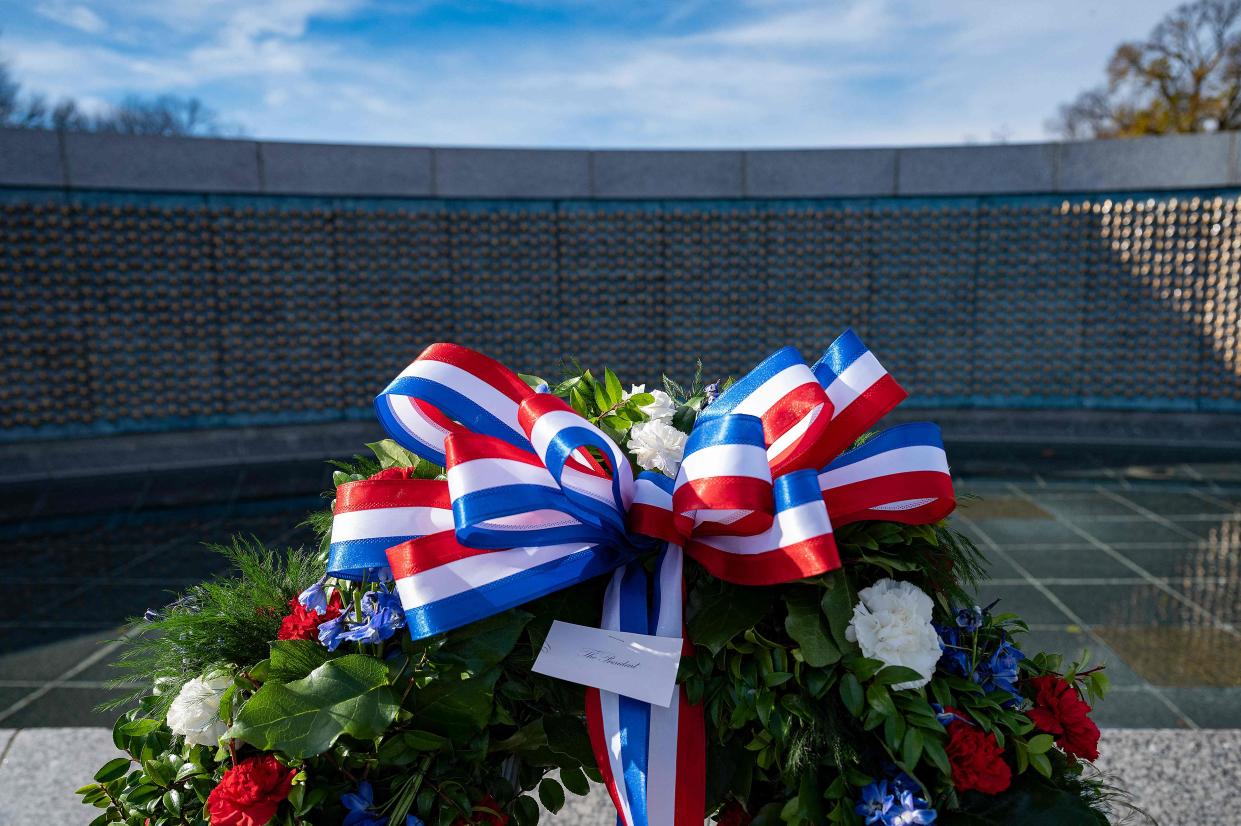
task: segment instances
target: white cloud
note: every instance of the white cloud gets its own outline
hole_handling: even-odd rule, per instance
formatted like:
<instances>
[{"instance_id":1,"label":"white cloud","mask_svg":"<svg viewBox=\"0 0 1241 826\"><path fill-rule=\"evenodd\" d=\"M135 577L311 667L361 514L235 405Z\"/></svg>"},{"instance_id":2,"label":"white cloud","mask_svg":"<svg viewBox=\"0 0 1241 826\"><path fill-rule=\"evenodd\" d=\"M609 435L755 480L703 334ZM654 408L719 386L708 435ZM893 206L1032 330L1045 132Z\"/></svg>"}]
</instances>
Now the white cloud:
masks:
<instances>
[{"instance_id":1,"label":"white cloud","mask_svg":"<svg viewBox=\"0 0 1241 826\"><path fill-rule=\"evenodd\" d=\"M954 143L968 136L985 139L1002 130L1014 140L1038 140L1057 105L1102 79L1103 64L1117 41L1145 34L1167 9L1165 0L1134 0L1123 5L1064 0L1036 2L863 0L753 2L713 26L702 26L702 14L689 6L652 28L616 27L567 32L553 28L508 34L493 27L449 42L414 18L400 44L338 32L330 37L312 25L316 19L348 17L363 1L277 0L261 5L239 0L130 0L111 14L109 38L71 46L50 38L4 37L19 76L35 91L103 97L129 92L195 94L260 137L488 145L623 146L786 146Z\"/></svg>"},{"instance_id":2,"label":"white cloud","mask_svg":"<svg viewBox=\"0 0 1241 826\"><path fill-rule=\"evenodd\" d=\"M36 13L46 18L89 34L97 34L107 30L107 23L87 5L72 5L61 2L45 2L38 4L35 8Z\"/></svg>"}]
</instances>

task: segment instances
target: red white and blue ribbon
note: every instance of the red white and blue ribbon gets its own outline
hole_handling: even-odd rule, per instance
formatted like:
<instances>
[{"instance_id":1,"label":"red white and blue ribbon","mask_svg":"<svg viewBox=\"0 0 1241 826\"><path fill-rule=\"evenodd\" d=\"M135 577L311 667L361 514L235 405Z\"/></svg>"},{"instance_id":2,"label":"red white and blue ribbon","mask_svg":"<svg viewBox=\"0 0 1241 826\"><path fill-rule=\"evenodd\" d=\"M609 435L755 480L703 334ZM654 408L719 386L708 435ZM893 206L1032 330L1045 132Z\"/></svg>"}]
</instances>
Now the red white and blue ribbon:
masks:
<instances>
[{"instance_id":1,"label":"red white and blue ribbon","mask_svg":"<svg viewBox=\"0 0 1241 826\"><path fill-rule=\"evenodd\" d=\"M840 566L832 526L868 518L926 524L947 516L955 503L938 428L924 423L895 427L846 452L875 422L903 400L906 394L852 331L846 331L812 367L792 348L782 348L741 379L698 415L675 480L650 471L634 479L627 456L606 435L556 396L536 393L514 373L487 357L459 345L433 344L376 399L376 411L390 436L409 450L446 468L446 481L379 479L348 483L338 488L328 573L351 579L393 577L414 638L442 633L605 573L614 573L604 607L604 628L685 638L681 615L683 554L717 577L739 584L766 585L815 576ZM624 826L698 826L703 820L704 739L701 707L690 706L681 688L668 710L600 691L589 695L591 741ZM653 538L666 542L651 585L639 556Z\"/></svg>"},{"instance_id":2,"label":"red white and blue ribbon","mask_svg":"<svg viewBox=\"0 0 1241 826\"><path fill-rule=\"evenodd\" d=\"M699 825L703 820L705 803L705 720L702 706L690 704L683 687L678 687L667 709L613 693L588 687L586 700L587 724L596 761L617 811L619 826ZM648 594L648 578L641 562L632 562L615 572L606 593L601 628L617 630L684 639L683 654L692 655L692 647L683 628L683 556L679 547L670 544L660 555Z\"/></svg>"}]
</instances>

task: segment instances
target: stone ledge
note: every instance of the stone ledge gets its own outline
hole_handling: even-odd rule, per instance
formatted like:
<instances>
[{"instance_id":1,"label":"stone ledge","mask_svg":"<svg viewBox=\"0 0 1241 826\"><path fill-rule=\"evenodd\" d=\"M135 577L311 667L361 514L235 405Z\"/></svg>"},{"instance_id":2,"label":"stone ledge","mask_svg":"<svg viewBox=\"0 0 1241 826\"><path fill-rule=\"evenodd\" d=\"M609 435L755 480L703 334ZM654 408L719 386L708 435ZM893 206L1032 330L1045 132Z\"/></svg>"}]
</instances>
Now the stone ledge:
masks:
<instances>
[{"instance_id":1,"label":"stone ledge","mask_svg":"<svg viewBox=\"0 0 1241 826\"><path fill-rule=\"evenodd\" d=\"M757 150L584 150L346 145L45 132L34 130L0 130L0 186L180 192L210 192L379 197L490 199L769 199L1112 192L1237 186L1241 181L1235 133L1225 133L1079 142L889 148Z\"/></svg>"},{"instance_id":2,"label":"stone ledge","mask_svg":"<svg viewBox=\"0 0 1241 826\"><path fill-rule=\"evenodd\" d=\"M259 142L258 147L262 189L263 193L332 196L367 195L405 197L430 197L433 187L432 150L394 146Z\"/></svg>"}]
</instances>

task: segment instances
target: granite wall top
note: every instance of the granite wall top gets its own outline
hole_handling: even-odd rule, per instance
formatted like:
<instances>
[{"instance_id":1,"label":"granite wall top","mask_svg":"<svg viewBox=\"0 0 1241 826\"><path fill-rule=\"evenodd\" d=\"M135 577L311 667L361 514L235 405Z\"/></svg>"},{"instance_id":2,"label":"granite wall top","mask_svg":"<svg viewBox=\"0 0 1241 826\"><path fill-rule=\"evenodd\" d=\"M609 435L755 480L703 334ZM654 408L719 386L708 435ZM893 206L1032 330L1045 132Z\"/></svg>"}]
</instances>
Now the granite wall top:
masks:
<instances>
[{"instance_id":1,"label":"granite wall top","mask_svg":"<svg viewBox=\"0 0 1241 826\"><path fill-rule=\"evenodd\" d=\"M327 144L71 133L36 130L0 130L0 187L173 192L454 199L570 199L593 200L778 199L1108 192L1218 188L1241 185L1236 133L1221 133L1102 141L899 148L752 150L615 150L458 148Z\"/></svg>"}]
</instances>

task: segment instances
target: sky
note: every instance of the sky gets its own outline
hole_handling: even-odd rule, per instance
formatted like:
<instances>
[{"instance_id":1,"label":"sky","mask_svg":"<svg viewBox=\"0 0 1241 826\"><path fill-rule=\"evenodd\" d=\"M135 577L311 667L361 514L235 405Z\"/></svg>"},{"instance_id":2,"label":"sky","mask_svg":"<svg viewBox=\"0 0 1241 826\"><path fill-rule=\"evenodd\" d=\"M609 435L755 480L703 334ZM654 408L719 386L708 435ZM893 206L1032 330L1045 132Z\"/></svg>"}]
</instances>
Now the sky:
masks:
<instances>
[{"instance_id":1,"label":"sky","mask_svg":"<svg viewBox=\"0 0 1241 826\"><path fill-rule=\"evenodd\" d=\"M100 107L131 94L197 96L247 135L266 139L473 146L624 147L808 147L941 144L1043 140L1059 104L1103 80L1106 60L1119 41L1141 38L1176 4L1171 0L692 0L474 1L384 0L0 0L0 55L26 90Z\"/></svg>"}]
</instances>

